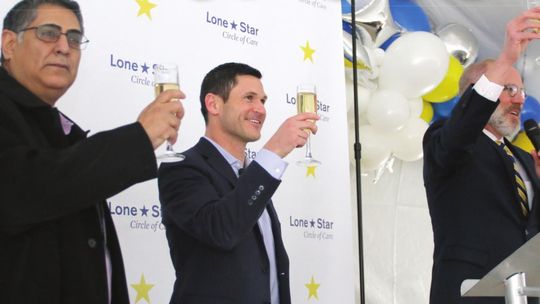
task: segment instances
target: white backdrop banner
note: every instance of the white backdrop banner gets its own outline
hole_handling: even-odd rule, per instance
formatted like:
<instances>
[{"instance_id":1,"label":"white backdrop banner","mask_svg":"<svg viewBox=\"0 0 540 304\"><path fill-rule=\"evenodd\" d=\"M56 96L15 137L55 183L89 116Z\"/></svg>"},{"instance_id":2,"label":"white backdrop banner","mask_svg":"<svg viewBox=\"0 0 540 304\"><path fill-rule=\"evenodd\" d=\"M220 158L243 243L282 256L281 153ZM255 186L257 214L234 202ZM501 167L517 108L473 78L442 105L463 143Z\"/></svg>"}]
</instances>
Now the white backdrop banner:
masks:
<instances>
[{"instance_id":1,"label":"white backdrop banner","mask_svg":"<svg viewBox=\"0 0 540 304\"><path fill-rule=\"evenodd\" d=\"M198 98L200 84L205 74L219 64L232 61L250 64L263 72L263 83L268 96L266 121L261 140L247 146L246 155L251 159L285 119L296 113L296 87L300 82L317 84L318 110L321 117L318 134L312 138L313 155L323 164L306 168L295 164L304 157L305 149L296 149L285 159L290 163L274 200L282 225L285 244L291 260L291 289L293 303L354 303L355 264L353 258L348 146L342 40L341 5L339 0L232 0L228 1L198 0L130 0L120 1L98 0L80 0L89 45L83 52L78 79L58 104L60 109L84 128L94 133L135 121L139 113L153 98L153 65L160 62L174 62L179 64L181 89L188 95L184 105L186 112L176 150L182 151L192 146L205 131ZM156 180L134 186L107 201L120 237L126 268L131 303L169 303L175 276L161 219ZM2 17L18 1L1 0L0 11Z\"/></svg>"}]
</instances>

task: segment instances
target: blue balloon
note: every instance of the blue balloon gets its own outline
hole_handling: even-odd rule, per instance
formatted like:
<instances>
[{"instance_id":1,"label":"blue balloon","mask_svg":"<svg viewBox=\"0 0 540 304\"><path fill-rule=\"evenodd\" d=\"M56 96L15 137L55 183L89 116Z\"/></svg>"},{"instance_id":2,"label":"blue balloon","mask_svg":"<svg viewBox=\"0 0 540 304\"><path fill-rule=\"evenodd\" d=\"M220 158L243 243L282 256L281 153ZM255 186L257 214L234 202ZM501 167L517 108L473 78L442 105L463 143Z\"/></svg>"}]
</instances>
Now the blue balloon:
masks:
<instances>
[{"instance_id":1,"label":"blue balloon","mask_svg":"<svg viewBox=\"0 0 540 304\"><path fill-rule=\"evenodd\" d=\"M346 0L341 0L342 14L350 14L351 12L351 5L350 1Z\"/></svg>"},{"instance_id":2,"label":"blue balloon","mask_svg":"<svg viewBox=\"0 0 540 304\"><path fill-rule=\"evenodd\" d=\"M351 23L344 21L342 21L342 29L348 33L352 35L353 31L353 27L352 27Z\"/></svg>"},{"instance_id":3,"label":"blue balloon","mask_svg":"<svg viewBox=\"0 0 540 304\"><path fill-rule=\"evenodd\" d=\"M537 99L536 99L530 95L526 97L523 108L521 112L521 129L523 129L523 122L529 119L533 119L538 122L539 120L540 122L540 104Z\"/></svg>"},{"instance_id":4,"label":"blue balloon","mask_svg":"<svg viewBox=\"0 0 540 304\"><path fill-rule=\"evenodd\" d=\"M410 0L390 0L390 8L391 14L396 24L408 31L422 31L431 32L431 27L427 16L420 6Z\"/></svg>"},{"instance_id":5,"label":"blue balloon","mask_svg":"<svg viewBox=\"0 0 540 304\"><path fill-rule=\"evenodd\" d=\"M434 114L437 114L437 116L444 117L448 117L450 116L453 109L458 102L459 102L460 96L457 96L445 102L436 103L432 103Z\"/></svg>"},{"instance_id":6,"label":"blue balloon","mask_svg":"<svg viewBox=\"0 0 540 304\"><path fill-rule=\"evenodd\" d=\"M440 119L445 119L446 117L441 116L438 114L434 112L434 114L431 121L429 123L430 125Z\"/></svg>"}]
</instances>

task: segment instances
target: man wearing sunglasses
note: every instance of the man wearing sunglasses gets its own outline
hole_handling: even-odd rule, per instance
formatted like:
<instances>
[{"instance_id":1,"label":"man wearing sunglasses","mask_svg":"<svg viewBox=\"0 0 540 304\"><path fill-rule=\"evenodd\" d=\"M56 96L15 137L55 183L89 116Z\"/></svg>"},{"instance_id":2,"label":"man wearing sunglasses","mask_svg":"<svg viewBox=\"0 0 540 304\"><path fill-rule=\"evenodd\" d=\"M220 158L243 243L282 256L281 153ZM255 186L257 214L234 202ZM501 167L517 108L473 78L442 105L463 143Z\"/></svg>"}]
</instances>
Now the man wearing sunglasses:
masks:
<instances>
[{"instance_id":1,"label":"man wearing sunglasses","mask_svg":"<svg viewBox=\"0 0 540 304\"><path fill-rule=\"evenodd\" d=\"M449 118L434 122L424 136L424 180L434 236L434 248L430 304L474 303L479 304L505 304L504 297L460 297L460 286L464 279L480 279L537 233L539 229L540 215L538 208L540 197L540 161L535 150L530 154L511 144L509 140L520 128L520 115L525 98L522 80L519 73L513 66L529 42L540 37L534 30L540 29L540 24L530 20L540 18L540 7L525 12L508 23L506 33L505 43L499 56L494 60L486 60L466 68L460 82L462 96Z\"/></svg>"},{"instance_id":2,"label":"man wearing sunglasses","mask_svg":"<svg viewBox=\"0 0 540 304\"><path fill-rule=\"evenodd\" d=\"M0 71L0 217L0 303L75 303L92 304L129 303L123 263L117 236L105 199L136 183L156 177L157 167L153 150L168 138L174 142L183 112L179 99L185 97L181 91L165 91L141 112L136 122L86 138L86 132L56 109L55 104L73 83L76 77L82 48L87 44L78 3L68 0L24 0L15 5L5 17L2 35L2 64Z\"/></svg>"}]
</instances>

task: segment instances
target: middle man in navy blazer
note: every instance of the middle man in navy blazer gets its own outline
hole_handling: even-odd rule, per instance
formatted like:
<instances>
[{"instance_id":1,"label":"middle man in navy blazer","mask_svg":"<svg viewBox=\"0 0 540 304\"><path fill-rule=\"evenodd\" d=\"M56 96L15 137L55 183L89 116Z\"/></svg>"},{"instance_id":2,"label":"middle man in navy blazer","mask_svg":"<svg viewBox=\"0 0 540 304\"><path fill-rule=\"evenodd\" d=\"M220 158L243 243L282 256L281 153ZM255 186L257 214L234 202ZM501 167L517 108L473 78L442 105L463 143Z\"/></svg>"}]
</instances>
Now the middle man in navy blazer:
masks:
<instances>
[{"instance_id":1,"label":"middle man in navy blazer","mask_svg":"<svg viewBox=\"0 0 540 304\"><path fill-rule=\"evenodd\" d=\"M271 199L287 166L283 158L296 148L305 145L308 135L307 130L315 133L317 128L314 122L319 119L316 114L306 113L293 116L287 119L258 153L254 161L247 166L244 154L247 143L259 140L266 115L265 105L267 98L261 80L262 74L257 70L242 63L226 63L215 68L204 77L200 92L201 109L206 125L206 133L195 146L184 152L186 159L181 162L164 164L160 167L158 180L165 228L176 276L171 303L194 304L253 304L258 303L291 304L289 281L289 261L282 241L280 224Z\"/></svg>"}]
</instances>

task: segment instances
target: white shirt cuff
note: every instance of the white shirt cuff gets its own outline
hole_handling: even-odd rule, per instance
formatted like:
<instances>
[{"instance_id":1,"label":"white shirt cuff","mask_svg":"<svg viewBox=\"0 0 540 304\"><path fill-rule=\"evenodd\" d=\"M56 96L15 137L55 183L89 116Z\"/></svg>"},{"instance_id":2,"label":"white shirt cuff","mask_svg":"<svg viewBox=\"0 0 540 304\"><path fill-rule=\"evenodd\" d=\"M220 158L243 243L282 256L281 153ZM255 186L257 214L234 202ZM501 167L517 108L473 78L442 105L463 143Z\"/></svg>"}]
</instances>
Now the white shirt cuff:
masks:
<instances>
[{"instance_id":1,"label":"white shirt cuff","mask_svg":"<svg viewBox=\"0 0 540 304\"><path fill-rule=\"evenodd\" d=\"M474 87L473 87L476 92L480 95L491 101L496 102L501 94L504 88L504 86L498 84L490 81L489 80L485 75L482 75L479 80L475 83Z\"/></svg>"},{"instance_id":2,"label":"white shirt cuff","mask_svg":"<svg viewBox=\"0 0 540 304\"><path fill-rule=\"evenodd\" d=\"M276 154L266 149L261 149L257 154L255 161L260 165L274 178L280 180L284 173L284 172L288 165L288 163L282 159Z\"/></svg>"}]
</instances>

